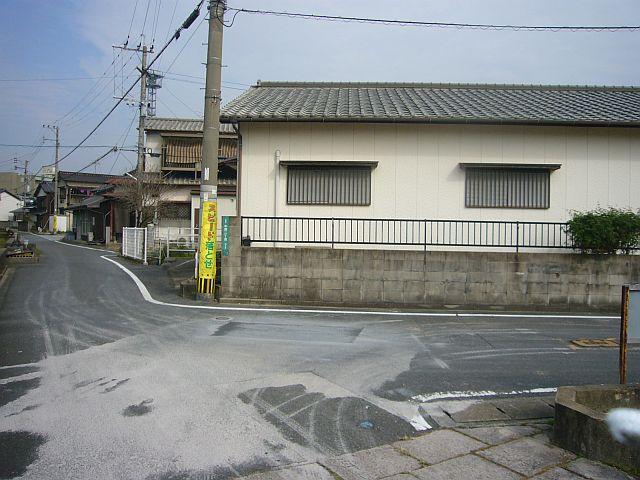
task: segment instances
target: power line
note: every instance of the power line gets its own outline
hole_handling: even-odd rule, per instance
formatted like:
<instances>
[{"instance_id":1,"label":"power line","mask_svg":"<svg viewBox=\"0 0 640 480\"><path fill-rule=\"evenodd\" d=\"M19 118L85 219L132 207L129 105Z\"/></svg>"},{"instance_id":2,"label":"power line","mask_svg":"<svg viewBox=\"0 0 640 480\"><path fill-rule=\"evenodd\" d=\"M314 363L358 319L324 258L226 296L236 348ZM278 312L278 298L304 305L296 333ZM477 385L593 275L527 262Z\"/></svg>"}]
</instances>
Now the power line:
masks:
<instances>
[{"instance_id":1,"label":"power line","mask_svg":"<svg viewBox=\"0 0 640 480\"><path fill-rule=\"evenodd\" d=\"M49 145L39 144L35 145L25 144L12 144L0 143L0 147L5 147L28 148L55 148L55 145ZM82 145L78 146L74 145L61 145L60 148L110 148L112 145Z\"/></svg>"},{"instance_id":2,"label":"power line","mask_svg":"<svg viewBox=\"0 0 640 480\"><path fill-rule=\"evenodd\" d=\"M66 81L89 80L101 80L105 78L114 78L109 76L101 76L95 77L92 76L88 77L74 77L42 78L30 78L26 77L24 78L20 78L0 79L0 82L43 82Z\"/></svg>"},{"instance_id":3,"label":"power line","mask_svg":"<svg viewBox=\"0 0 640 480\"><path fill-rule=\"evenodd\" d=\"M178 28L169 41L168 40L159 52L146 67L145 71L141 73L129 88L113 106L102 118L94 128L69 152L59 159L60 162L67 158L79 148L92 136L123 101L126 96L133 90L140 80L144 73L148 72L151 67L164 52L173 41L178 39L182 30L189 28L200 14L200 9L204 1L205 0L200 0L195 8L183 23Z\"/></svg>"},{"instance_id":4,"label":"power line","mask_svg":"<svg viewBox=\"0 0 640 480\"><path fill-rule=\"evenodd\" d=\"M614 26L594 25L581 26L561 25L533 25L499 24L463 23L449 22L437 22L357 17L311 14L295 12L230 8L226 10L241 13L267 15L310 20L355 23L377 24L410 27L443 28L494 30L533 31L557 31L582 32L586 31L599 32L633 31L640 30L640 25L618 25Z\"/></svg>"}]
</instances>

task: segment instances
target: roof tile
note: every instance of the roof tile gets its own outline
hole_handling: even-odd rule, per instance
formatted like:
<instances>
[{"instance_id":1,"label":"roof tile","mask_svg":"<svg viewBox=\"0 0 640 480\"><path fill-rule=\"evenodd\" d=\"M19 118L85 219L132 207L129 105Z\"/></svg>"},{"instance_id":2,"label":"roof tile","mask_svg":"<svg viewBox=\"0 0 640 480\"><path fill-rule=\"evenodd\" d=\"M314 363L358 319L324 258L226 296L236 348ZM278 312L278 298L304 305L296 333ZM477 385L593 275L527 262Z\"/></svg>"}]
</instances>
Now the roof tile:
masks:
<instances>
[{"instance_id":1,"label":"roof tile","mask_svg":"<svg viewBox=\"0 0 640 480\"><path fill-rule=\"evenodd\" d=\"M626 87L507 85L403 83L313 83L261 82L228 104L223 110L221 118L224 122L247 121L360 121L446 123L519 123L584 125L640 126L640 87Z\"/></svg>"}]
</instances>

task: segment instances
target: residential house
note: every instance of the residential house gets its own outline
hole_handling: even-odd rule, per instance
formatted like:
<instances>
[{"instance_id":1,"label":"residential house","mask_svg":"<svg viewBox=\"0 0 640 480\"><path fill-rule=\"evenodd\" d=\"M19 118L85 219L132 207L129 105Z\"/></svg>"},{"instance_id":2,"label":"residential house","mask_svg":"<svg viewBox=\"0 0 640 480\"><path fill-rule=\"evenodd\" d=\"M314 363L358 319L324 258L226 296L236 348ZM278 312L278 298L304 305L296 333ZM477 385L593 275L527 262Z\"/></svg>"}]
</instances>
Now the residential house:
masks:
<instances>
[{"instance_id":1,"label":"residential house","mask_svg":"<svg viewBox=\"0 0 640 480\"><path fill-rule=\"evenodd\" d=\"M236 126L241 141L238 210L242 217L272 217L386 219L423 221L426 229L428 220L535 222L566 222L573 212L609 206L639 210L640 202L640 87L559 86L403 83L310 83L260 82L224 107L221 120ZM250 235L253 239L272 240L283 236L267 235L254 228ZM298 238L313 227L313 222L299 225ZM327 241L329 232L317 237ZM410 235L407 222L403 234ZM293 235L291 223L287 235Z\"/></svg>"},{"instance_id":2,"label":"residential house","mask_svg":"<svg viewBox=\"0 0 640 480\"><path fill-rule=\"evenodd\" d=\"M37 227L43 230L47 230L50 216L54 214L55 206L55 193L54 184L52 181L44 180L38 184L35 190L34 195L36 207L33 213L37 218Z\"/></svg>"},{"instance_id":3,"label":"residential house","mask_svg":"<svg viewBox=\"0 0 640 480\"><path fill-rule=\"evenodd\" d=\"M92 191L90 195L79 204L69 207L73 214L73 229L77 240L83 240L101 243L122 242L122 228L129 225L131 221L131 215L128 209L119 198L117 192L119 178L109 180L108 183Z\"/></svg>"},{"instance_id":4,"label":"residential house","mask_svg":"<svg viewBox=\"0 0 640 480\"><path fill-rule=\"evenodd\" d=\"M169 235L175 237L191 233L198 228L199 218L199 191L201 172L203 119L158 118L154 117L146 120L145 129L146 133L145 172L158 172L170 187L167 196L171 204L160 221L159 229L162 236ZM236 215L237 142L237 135L232 125L222 125L220 129L219 152L219 172L218 199L220 215Z\"/></svg>"},{"instance_id":5,"label":"residential house","mask_svg":"<svg viewBox=\"0 0 640 480\"><path fill-rule=\"evenodd\" d=\"M15 219L13 211L19 209L23 206L23 200L21 199L15 194L3 188L0 188L0 227L9 227Z\"/></svg>"}]
</instances>

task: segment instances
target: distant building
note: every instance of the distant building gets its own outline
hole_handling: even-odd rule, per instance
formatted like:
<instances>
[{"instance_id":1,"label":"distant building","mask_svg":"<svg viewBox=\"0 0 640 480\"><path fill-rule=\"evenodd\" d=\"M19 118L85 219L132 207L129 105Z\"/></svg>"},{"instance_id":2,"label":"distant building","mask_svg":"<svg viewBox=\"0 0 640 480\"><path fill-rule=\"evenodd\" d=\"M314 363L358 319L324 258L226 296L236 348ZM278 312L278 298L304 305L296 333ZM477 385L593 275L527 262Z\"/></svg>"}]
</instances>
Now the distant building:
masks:
<instances>
[{"instance_id":1,"label":"distant building","mask_svg":"<svg viewBox=\"0 0 640 480\"><path fill-rule=\"evenodd\" d=\"M23 201L15 194L3 188L0 188L0 226L7 227L15 220L15 217L13 211L22 207Z\"/></svg>"},{"instance_id":2,"label":"distant building","mask_svg":"<svg viewBox=\"0 0 640 480\"><path fill-rule=\"evenodd\" d=\"M192 231L198 227L199 217L199 191L201 174L202 141L203 119L159 118L155 117L146 119L146 150L144 167L146 172L157 172L171 187L169 195L172 205L160 222L160 234L164 236L168 231L172 236L178 232ZM221 125L219 144L218 193L219 215L236 216L236 190L238 143L236 133L232 125Z\"/></svg>"}]
</instances>

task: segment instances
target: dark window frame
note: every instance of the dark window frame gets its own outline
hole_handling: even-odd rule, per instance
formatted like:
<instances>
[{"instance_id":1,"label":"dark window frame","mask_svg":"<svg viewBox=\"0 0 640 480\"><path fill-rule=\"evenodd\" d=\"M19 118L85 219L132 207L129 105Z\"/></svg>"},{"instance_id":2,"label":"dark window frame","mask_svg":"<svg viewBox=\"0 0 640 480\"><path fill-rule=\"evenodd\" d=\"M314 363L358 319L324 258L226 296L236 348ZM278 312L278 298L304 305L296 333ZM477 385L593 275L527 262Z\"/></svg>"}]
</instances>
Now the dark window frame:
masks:
<instances>
[{"instance_id":1,"label":"dark window frame","mask_svg":"<svg viewBox=\"0 0 640 480\"><path fill-rule=\"evenodd\" d=\"M372 193L371 165L341 165L332 163L325 165L316 163L308 165L287 165L286 194L286 205L313 205L336 206L370 206ZM313 171L319 175L314 179L310 178ZM297 173L306 172L307 178ZM301 195L303 188L306 193ZM347 177L351 172L351 178ZM352 189L358 187L357 191ZM363 175L359 179L358 175Z\"/></svg>"},{"instance_id":2,"label":"dark window frame","mask_svg":"<svg viewBox=\"0 0 640 480\"><path fill-rule=\"evenodd\" d=\"M486 166L480 165L460 164L465 170L465 185L464 190L465 208L486 208L540 210L549 209L551 204L551 172L560 167L555 165L546 166L542 165L531 166L524 164L520 165L506 164L502 166L491 164Z\"/></svg>"}]
</instances>

